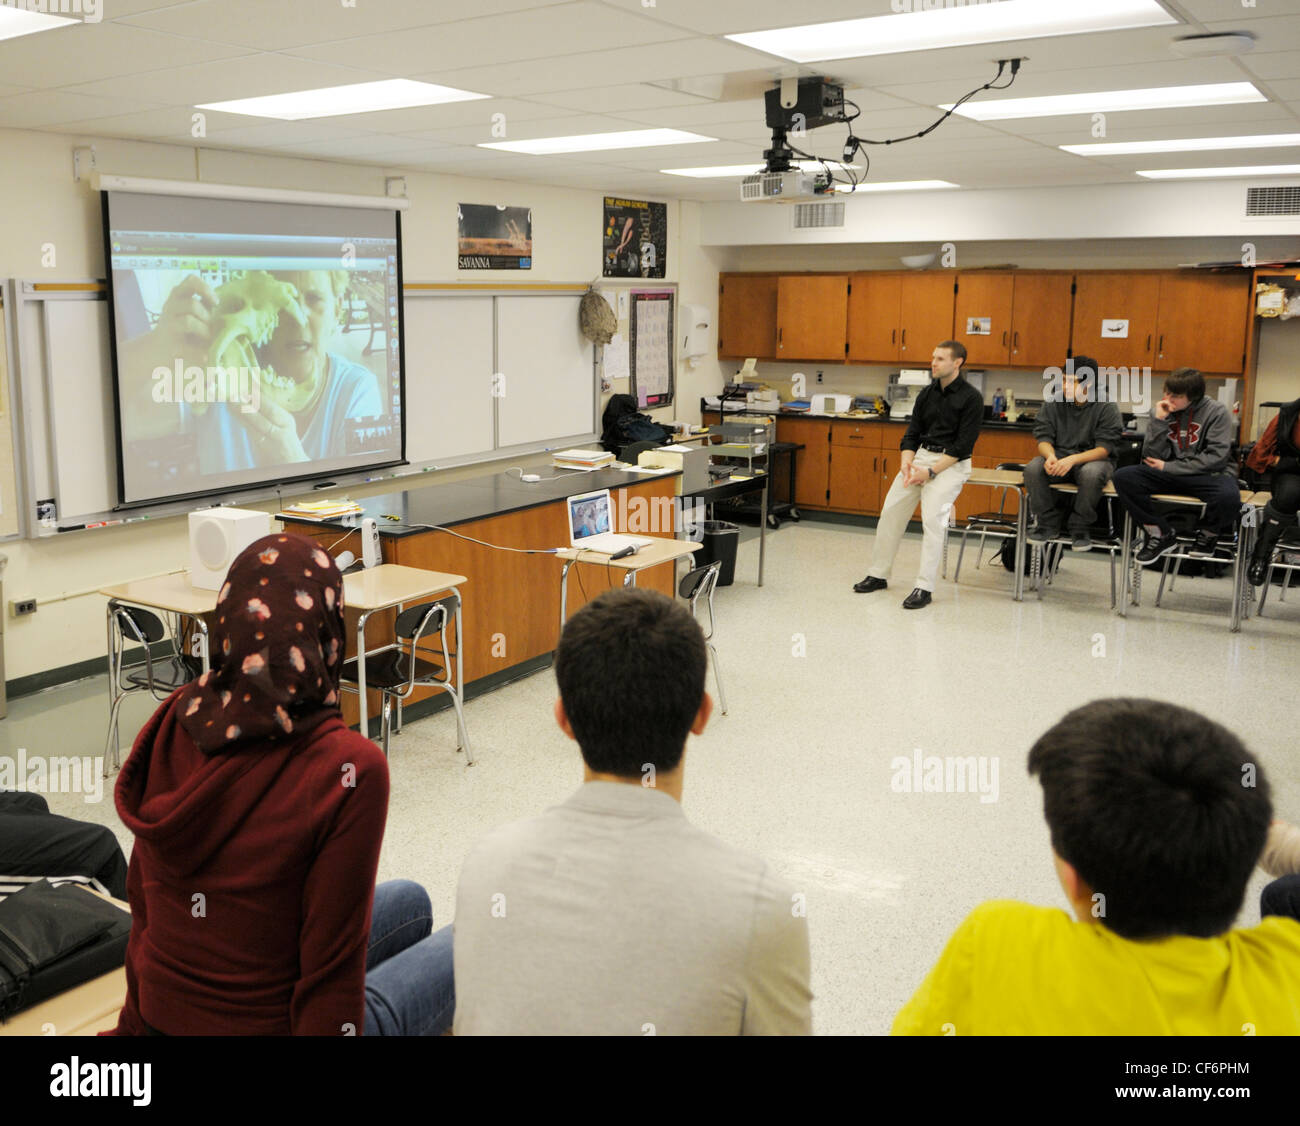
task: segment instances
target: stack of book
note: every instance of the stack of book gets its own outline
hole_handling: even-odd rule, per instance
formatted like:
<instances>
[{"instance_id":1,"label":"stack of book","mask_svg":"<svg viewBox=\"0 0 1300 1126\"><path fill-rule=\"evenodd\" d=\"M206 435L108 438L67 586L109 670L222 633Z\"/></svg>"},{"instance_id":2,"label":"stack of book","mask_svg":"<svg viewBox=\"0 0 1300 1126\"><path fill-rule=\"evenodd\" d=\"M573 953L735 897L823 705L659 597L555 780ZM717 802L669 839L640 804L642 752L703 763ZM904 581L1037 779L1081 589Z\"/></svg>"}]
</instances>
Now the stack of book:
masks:
<instances>
[{"instance_id":1,"label":"stack of book","mask_svg":"<svg viewBox=\"0 0 1300 1126\"><path fill-rule=\"evenodd\" d=\"M280 514L302 520L331 521L344 516L360 514L364 511L359 504L347 498L300 501L285 507Z\"/></svg>"},{"instance_id":2,"label":"stack of book","mask_svg":"<svg viewBox=\"0 0 1300 1126\"><path fill-rule=\"evenodd\" d=\"M558 468L592 470L609 466L615 462L614 454L605 451L586 449L570 449L553 453L553 466Z\"/></svg>"}]
</instances>

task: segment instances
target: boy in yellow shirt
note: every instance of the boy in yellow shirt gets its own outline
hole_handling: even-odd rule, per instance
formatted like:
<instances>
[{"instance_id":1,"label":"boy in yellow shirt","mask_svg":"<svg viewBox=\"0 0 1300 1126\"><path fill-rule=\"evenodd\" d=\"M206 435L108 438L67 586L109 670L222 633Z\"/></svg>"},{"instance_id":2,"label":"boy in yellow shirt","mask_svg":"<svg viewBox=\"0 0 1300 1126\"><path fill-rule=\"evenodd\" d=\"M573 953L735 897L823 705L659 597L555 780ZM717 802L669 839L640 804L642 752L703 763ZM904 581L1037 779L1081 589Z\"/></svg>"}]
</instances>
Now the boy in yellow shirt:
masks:
<instances>
[{"instance_id":1,"label":"boy in yellow shirt","mask_svg":"<svg viewBox=\"0 0 1300 1126\"><path fill-rule=\"evenodd\" d=\"M939 960L893 1024L894 1035L1019 1035L1300 1034L1300 920L1270 916L1253 928L1230 930L1268 833L1272 812L1269 787L1257 762L1232 732L1189 710L1150 699L1114 699L1094 702L1072 712L1039 739L1028 756L1029 772L1040 777L1058 877L1078 921L1061 911L1002 900L978 906L953 934Z\"/></svg>"}]
</instances>

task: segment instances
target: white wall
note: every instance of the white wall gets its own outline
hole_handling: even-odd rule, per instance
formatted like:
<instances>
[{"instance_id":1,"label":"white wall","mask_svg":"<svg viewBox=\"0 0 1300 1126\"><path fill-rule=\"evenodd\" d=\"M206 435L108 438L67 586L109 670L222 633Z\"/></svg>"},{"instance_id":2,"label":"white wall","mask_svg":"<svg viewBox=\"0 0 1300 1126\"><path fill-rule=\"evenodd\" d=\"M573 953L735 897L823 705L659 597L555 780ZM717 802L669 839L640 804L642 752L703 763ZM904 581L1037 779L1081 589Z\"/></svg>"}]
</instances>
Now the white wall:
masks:
<instances>
[{"instance_id":1,"label":"white wall","mask_svg":"<svg viewBox=\"0 0 1300 1126\"><path fill-rule=\"evenodd\" d=\"M94 142L101 172L175 179L196 179L246 185L383 195L385 174L405 174L411 206L402 216L404 275L409 282L590 283L601 271L602 196L600 192L443 176L374 167L182 147L0 129L0 276L47 280L101 278L105 275L99 196L73 178L73 146ZM152 522L0 545L10 561L4 578L6 599L34 596L38 601L188 566L187 523L182 516ZM81 595L41 606L33 617L5 622L6 674L9 680L105 655L103 599L96 595ZM532 271L456 271L457 202L498 203L533 208L534 257ZM716 295L716 274L698 266L699 254L682 252L680 206L669 202L666 281L677 281L685 257L693 284ZM430 484L457 479L483 469L469 468L432 474ZM355 498L392 489L378 483L348 490ZM42 245L54 245L55 267L42 267ZM690 378L689 401L694 404L700 394ZM671 417L678 412L670 408L658 413Z\"/></svg>"}]
</instances>

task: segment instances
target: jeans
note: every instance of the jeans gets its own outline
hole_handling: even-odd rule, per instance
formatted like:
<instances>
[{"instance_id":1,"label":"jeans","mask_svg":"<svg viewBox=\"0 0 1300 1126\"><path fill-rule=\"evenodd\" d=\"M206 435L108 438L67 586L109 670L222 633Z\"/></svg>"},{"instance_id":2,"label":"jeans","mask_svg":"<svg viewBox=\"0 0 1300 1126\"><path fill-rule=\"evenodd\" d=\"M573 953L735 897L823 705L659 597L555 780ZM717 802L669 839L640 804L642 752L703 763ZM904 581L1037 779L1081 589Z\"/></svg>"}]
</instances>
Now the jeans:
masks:
<instances>
[{"instance_id":1,"label":"jeans","mask_svg":"<svg viewBox=\"0 0 1300 1126\"><path fill-rule=\"evenodd\" d=\"M1162 535L1169 535L1173 529L1166 516L1153 511L1151 496L1158 493L1193 496L1205 502L1204 527L1219 535L1231 535L1234 531L1240 506L1240 494L1235 477L1228 474L1198 474L1180 475L1142 465L1122 467L1115 472L1113 482L1117 495L1138 524L1158 526Z\"/></svg>"},{"instance_id":2,"label":"jeans","mask_svg":"<svg viewBox=\"0 0 1300 1126\"><path fill-rule=\"evenodd\" d=\"M1261 894L1260 908L1262 917L1273 915L1287 917L1300 920L1300 875L1293 874L1280 877L1265 886Z\"/></svg>"},{"instance_id":3,"label":"jeans","mask_svg":"<svg viewBox=\"0 0 1300 1126\"><path fill-rule=\"evenodd\" d=\"M1049 528L1059 528L1058 500L1062 494L1052 493L1051 484L1069 482L1079 486L1067 524L1071 532L1087 531L1093 526L1104 487L1114 472L1114 463L1108 459L1096 460L1073 467L1065 476L1053 477L1046 472L1044 458L1037 456L1024 467L1024 479L1031 510L1039 522Z\"/></svg>"},{"instance_id":4,"label":"jeans","mask_svg":"<svg viewBox=\"0 0 1300 1126\"><path fill-rule=\"evenodd\" d=\"M412 881L392 880L375 887L366 965L364 1035L407 1036L438 1036L451 1028L455 1006L452 925L445 926L434 934L431 903L424 889Z\"/></svg>"}]
</instances>

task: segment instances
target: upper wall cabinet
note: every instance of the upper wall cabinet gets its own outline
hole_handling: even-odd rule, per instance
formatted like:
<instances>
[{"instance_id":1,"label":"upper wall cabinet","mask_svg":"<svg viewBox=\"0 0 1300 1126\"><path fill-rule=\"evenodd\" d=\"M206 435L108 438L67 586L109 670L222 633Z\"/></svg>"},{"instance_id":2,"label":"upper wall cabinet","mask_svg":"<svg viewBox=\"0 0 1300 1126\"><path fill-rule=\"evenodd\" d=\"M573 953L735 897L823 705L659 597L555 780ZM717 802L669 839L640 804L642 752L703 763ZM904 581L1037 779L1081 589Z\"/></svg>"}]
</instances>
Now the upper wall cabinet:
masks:
<instances>
[{"instance_id":1,"label":"upper wall cabinet","mask_svg":"<svg viewBox=\"0 0 1300 1126\"><path fill-rule=\"evenodd\" d=\"M1161 279L1159 274L1123 273L1078 274L1076 283L1071 346L1074 355L1086 355L1104 366L1153 367Z\"/></svg>"},{"instance_id":2,"label":"upper wall cabinet","mask_svg":"<svg viewBox=\"0 0 1300 1126\"><path fill-rule=\"evenodd\" d=\"M847 349L846 335L849 279L847 275L792 275L778 278L776 358L797 361L808 360L845 361Z\"/></svg>"},{"instance_id":3,"label":"upper wall cabinet","mask_svg":"<svg viewBox=\"0 0 1300 1126\"><path fill-rule=\"evenodd\" d=\"M721 277L719 285L718 352L720 357L774 359L777 354L777 323L778 277L774 275L745 275L732 274Z\"/></svg>"},{"instance_id":4,"label":"upper wall cabinet","mask_svg":"<svg viewBox=\"0 0 1300 1126\"><path fill-rule=\"evenodd\" d=\"M1161 277L1160 301L1153 368L1162 371L1183 367L1193 367L1207 373L1241 373L1244 369L1247 333L1250 323L1250 277L1244 273L1222 274L1183 271Z\"/></svg>"},{"instance_id":5,"label":"upper wall cabinet","mask_svg":"<svg viewBox=\"0 0 1300 1126\"><path fill-rule=\"evenodd\" d=\"M848 359L852 361L871 363L902 363L920 367L928 367L934 346L951 336L953 324L954 274L948 271L907 274L855 274L850 277Z\"/></svg>"},{"instance_id":6,"label":"upper wall cabinet","mask_svg":"<svg viewBox=\"0 0 1300 1126\"><path fill-rule=\"evenodd\" d=\"M980 273L959 274L955 308L953 338L967 347L967 366L1049 366L1063 364L1069 347L1072 275L1044 273Z\"/></svg>"}]
</instances>

